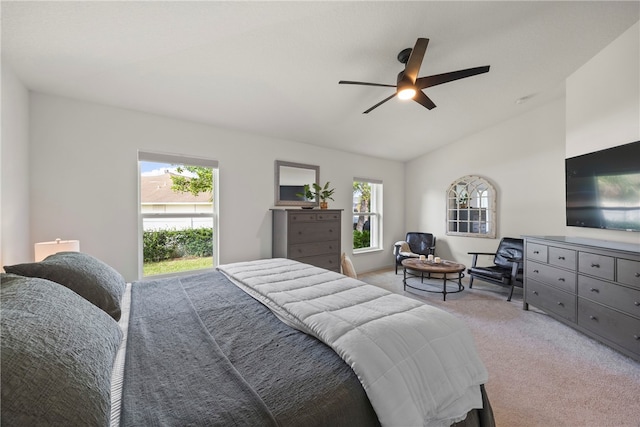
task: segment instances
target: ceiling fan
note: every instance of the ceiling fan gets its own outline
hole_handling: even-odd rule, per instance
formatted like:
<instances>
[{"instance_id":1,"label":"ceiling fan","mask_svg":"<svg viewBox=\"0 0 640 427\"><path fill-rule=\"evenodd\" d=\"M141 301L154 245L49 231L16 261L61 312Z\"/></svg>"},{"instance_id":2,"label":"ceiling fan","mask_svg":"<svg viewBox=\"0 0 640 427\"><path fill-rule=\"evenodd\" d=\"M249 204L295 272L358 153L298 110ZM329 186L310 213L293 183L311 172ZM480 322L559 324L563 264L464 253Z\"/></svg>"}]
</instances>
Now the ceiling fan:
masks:
<instances>
[{"instance_id":1,"label":"ceiling fan","mask_svg":"<svg viewBox=\"0 0 640 427\"><path fill-rule=\"evenodd\" d=\"M363 85L396 88L396 92L363 112L363 114L367 114L392 98L396 96L401 99L412 99L420 104L430 110L436 107L435 103L421 90L423 89L456 80L488 72L490 67L484 66L455 71L441 74L418 78L417 76L425 54L429 40L426 38L418 38L413 48L408 48L401 51L397 57L398 61L405 64L405 69L398 74L396 85L340 80L339 84Z\"/></svg>"}]
</instances>

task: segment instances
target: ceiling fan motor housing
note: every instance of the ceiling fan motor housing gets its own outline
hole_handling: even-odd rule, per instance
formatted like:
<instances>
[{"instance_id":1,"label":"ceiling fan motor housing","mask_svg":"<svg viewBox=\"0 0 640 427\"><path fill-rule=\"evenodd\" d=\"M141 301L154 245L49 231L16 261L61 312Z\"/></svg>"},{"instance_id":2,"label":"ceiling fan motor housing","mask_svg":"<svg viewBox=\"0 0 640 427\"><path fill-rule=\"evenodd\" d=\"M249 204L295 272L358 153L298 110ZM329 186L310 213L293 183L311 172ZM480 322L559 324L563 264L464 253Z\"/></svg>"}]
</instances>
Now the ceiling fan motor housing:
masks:
<instances>
[{"instance_id":1,"label":"ceiling fan motor housing","mask_svg":"<svg viewBox=\"0 0 640 427\"><path fill-rule=\"evenodd\" d=\"M403 50L402 50L397 56L398 61L403 64L405 64L407 63L412 51L412 48L407 48Z\"/></svg>"}]
</instances>

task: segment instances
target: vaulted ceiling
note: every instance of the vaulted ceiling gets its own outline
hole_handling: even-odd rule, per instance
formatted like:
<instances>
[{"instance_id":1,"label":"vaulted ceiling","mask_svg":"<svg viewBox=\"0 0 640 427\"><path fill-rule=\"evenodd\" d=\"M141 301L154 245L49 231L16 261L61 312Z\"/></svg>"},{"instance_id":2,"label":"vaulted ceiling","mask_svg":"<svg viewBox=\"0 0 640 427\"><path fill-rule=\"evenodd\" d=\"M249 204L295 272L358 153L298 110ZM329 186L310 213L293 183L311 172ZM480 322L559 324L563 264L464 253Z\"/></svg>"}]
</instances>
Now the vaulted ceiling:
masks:
<instances>
[{"instance_id":1,"label":"vaulted ceiling","mask_svg":"<svg viewBox=\"0 0 640 427\"><path fill-rule=\"evenodd\" d=\"M211 2L126 2L2 2L2 57L29 89L238 130L396 160L405 161L563 96L565 79L640 19L640 1L587 1L442 1L406 2L395 1ZM395 58L402 49L413 46L418 36L430 39L419 77L490 64L490 72L424 90L438 107L430 111L413 102L393 99L365 116L362 112L393 93L393 88L337 85L340 79L393 84L403 65Z\"/></svg>"}]
</instances>

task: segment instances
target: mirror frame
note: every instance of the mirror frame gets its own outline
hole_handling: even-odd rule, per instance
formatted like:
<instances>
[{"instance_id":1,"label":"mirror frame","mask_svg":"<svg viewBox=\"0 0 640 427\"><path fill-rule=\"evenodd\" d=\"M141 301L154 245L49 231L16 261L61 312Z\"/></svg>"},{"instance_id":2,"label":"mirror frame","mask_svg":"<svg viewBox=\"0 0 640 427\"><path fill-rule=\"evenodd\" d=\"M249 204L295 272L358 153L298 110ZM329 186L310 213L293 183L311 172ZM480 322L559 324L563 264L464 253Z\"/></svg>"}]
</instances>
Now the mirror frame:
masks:
<instances>
[{"instance_id":1,"label":"mirror frame","mask_svg":"<svg viewBox=\"0 0 640 427\"><path fill-rule=\"evenodd\" d=\"M275 201L275 206L290 206L311 207L315 207L319 206L319 200L309 201L280 200L280 185L281 167L289 167L315 171L315 183L319 185L319 166L298 163L278 160L275 160L275 177L274 181ZM306 184L304 183L300 185Z\"/></svg>"}]
</instances>

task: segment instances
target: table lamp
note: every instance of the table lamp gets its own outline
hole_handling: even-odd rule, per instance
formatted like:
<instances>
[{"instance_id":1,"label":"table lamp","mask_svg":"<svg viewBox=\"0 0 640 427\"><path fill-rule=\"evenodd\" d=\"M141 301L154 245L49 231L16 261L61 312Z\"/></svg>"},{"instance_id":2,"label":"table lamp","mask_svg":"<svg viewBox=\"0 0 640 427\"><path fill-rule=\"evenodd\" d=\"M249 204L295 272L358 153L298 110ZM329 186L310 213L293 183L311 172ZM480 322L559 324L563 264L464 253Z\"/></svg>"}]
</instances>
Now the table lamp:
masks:
<instances>
[{"instance_id":1,"label":"table lamp","mask_svg":"<svg viewBox=\"0 0 640 427\"><path fill-rule=\"evenodd\" d=\"M54 241L46 242L39 242L34 245L35 255L35 262L41 261L48 256L59 252L70 251L75 252L79 252L80 248L79 240L62 240L58 238Z\"/></svg>"}]
</instances>

